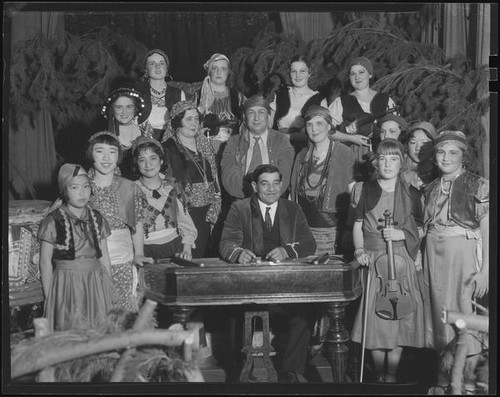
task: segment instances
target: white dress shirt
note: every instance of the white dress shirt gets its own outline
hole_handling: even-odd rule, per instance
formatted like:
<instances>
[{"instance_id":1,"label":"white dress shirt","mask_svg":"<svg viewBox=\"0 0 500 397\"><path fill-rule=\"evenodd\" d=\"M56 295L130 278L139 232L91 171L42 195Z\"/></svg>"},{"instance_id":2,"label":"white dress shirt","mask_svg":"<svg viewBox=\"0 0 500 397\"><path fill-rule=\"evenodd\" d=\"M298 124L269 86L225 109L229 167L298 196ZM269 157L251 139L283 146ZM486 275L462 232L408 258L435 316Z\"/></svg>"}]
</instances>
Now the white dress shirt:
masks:
<instances>
[{"instance_id":1,"label":"white dress shirt","mask_svg":"<svg viewBox=\"0 0 500 397\"><path fill-rule=\"evenodd\" d=\"M271 208L269 212L270 214L272 225L274 225L274 221L277 209L278 203L278 201L270 205L263 203L259 198L258 201L261 212L262 218L265 223L265 216L267 207Z\"/></svg>"},{"instance_id":2,"label":"white dress shirt","mask_svg":"<svg viewBox=\"0 0 500 397\"><path fill-rule=\"evenodd\" d=\"M259 145L260 145L262 157L262 164L269 164L269 156L267 144L268 136L268 131L266 128L266 131L260 135ZM250 131L249 133L250 145L247 153L246 162L245 173L247 173L250 165L256 141L255 142L254 136Z\"/></svg>"}]
</instances>

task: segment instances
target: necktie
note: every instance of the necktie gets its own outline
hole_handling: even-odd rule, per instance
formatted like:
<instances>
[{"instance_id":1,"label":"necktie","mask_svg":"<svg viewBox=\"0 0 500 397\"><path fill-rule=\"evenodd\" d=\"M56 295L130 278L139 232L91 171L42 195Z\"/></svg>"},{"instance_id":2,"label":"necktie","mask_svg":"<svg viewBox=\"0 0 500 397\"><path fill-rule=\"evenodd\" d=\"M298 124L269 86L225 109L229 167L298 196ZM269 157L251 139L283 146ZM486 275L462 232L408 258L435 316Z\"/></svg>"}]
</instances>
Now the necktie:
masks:
<instances>
[{"instance_id":1,"label":"necktie","mask_svg":"<svg viewBox=\"0 0 500 397\"><path fill-rule=\"evenodd\" d=\"M253 172L253 171L257 166L262 164L262 155L260 146L259 142L261 138L259 137L253 137L255 141L251 161L249 167L248 172Z\"/></svg>"},{"instance_id":2,"label":"necktie","mask_svg":"<svg viewBox=\"0 0 500 397\"><path fill-rule=\"evenodd\" d=\"M265 223L268 230L269 231L271 231L272 227L272 223L271 219L270 212L271 207L266 207L265 219Z\"/></svg>"}]
</instances>

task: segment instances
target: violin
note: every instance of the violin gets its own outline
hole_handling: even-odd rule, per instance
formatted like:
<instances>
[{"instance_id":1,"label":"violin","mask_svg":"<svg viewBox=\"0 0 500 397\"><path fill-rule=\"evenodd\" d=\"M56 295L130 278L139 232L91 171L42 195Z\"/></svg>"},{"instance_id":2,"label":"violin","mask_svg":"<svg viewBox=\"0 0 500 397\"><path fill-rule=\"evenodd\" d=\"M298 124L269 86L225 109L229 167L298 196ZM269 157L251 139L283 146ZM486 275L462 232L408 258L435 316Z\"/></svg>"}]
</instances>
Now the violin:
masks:
<instances>
[{"instance_id":1,"label":"violin","mask_svg":"<svg viewBox=\"0 0 500 397\"><path fill-rule=\"evenodd\" d=\"M368 136L372 135L373 131L373 122L378 119L388 114L396 112L399 110L395 107L391 107L393 108L388 109L382 113L376 114L367 113L363 112L354 120L356 127L356 133L364 136ZM335 128L340 132L347 133L346 127L352 123L352 121L345 120Z\"/></svg>"},{"instance_id":2,"label":"violin","mask_svg":"<svg viewBox=\"0 0 500 397\"><path fill-rule=\"evenodd\" d=\"M387 253L381 255L376 259L375 264L376 276L380 283L380 288L376 295L375 312L380 318L390 320L399 320L411 314L415 309L414 301L410 295L408 278L406 274L405 259L399 255L395 255L393 251L392 241L387 241ZM387 228L394 225L390 210L384 212L385 223L384 227Z\"/></svg>"}]
</instances>

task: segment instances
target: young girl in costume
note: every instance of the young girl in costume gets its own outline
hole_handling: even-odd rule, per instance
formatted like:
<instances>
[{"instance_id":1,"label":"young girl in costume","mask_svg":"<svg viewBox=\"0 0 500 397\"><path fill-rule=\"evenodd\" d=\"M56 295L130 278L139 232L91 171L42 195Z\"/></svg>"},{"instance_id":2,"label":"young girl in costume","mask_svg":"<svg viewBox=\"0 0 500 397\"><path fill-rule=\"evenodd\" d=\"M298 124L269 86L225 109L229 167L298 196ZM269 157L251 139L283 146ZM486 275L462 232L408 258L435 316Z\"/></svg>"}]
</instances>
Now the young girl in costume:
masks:
<instances>
[{"instance_id":1,"label":"young girl in costume","mask_svg":"<svg viewBox=\"0 0 500 397\"><path fill-rule=\"evenodd\" d=\"M141 137L135 141L132 151L134 166L139 170L140 178L135 182L147 197L147 204L144 210L143 230L145 235L144 246L145 255L154 258L167 258L177 255L184 259L191 259L194 243L197 237L197 230L187 210L187 198L179 184L171 177L167 177L160 173L160 168L164 165L165 157L161 144L153 138Z\"/></svg>"},{"instance_id":2,"label":"young girl in costume","mask_svg":"<svg viewBox=\"0 0 500 397\"><path fill-rule=\"evenodd\" d=\"M145 195L135 183L116 174L117 167L122 157L122 150L118 138L113 133L102 131L90 137L86 154L87 160L93 165L89 171L92 193L90 204L101 212L110 224L111 233L108 239L108 246L111 265L111 275L118 297L116 306L131 311L138 311L140 297L137 292L138 280L138 272L136 266L142 266L144 262L152 262L153 258L146 258L143 251L144 239L142 220L142 209L147 203Z\"/></svg>"},{"instance_id":3,"label":"young girl in costume","mask_svg":"<svg viewBox=\"0 0 500 397\"><path fill-rule=\"evenodd\" d=\"M112 285L110 277L110 263L106 240L110 233L109 224L98 211L88 206L91 190L89 178L82 166L73 164L63 164L58 175L58 182L63 204L50 212L40 225L38 237L41 241L40 266L42 285L45 297L45 316L55 331L81 327L92 328L98 325L112 307Z\"/></svg>"},{"instance_id":4,"label":"young girl in costume","mask_svg":"<svg viewBox=\"0 0 500 397\"><path fill-rule=\"evenodd\" d=\"M377 180L359 182L354 186L351 197L354 213L353 239L355 248L355 257L362 266L368 266L368 296L362 298L366 303L366 330L365 347L371 351L375 369L376 380L384 382L395 382L403 346L424 347L423 303L417 280L414 261L419 247L419 237L416 222L411 212L413 194L401 178L400 174L404 159L404 149L401 143L393 139L386 139L379 144L376 155ZM386 241L392 241L393 249L396 258L399 262L397 268L404 269L407 281L404 286L413 304L411 313L397 320L383 318L376 314L376 303L384 283L378 276L374 264L388 266L381 263L379 257L386 254ZM364 317L363 305L362 304L356 316L351 340L361 343ZM384 227L384 213L388 209L394 219L394 227ZM384 367L387 357L387 368Z\"/></svg>"},{"instance_id":5,"label":"young girl in costume","mask_svg":"<svg viewBox=\"0 0 500 397\"><path fill-rule=\"evenodd\" d=\"M474 314L473 300L481 298L488 293L489 267L489 182L484 178L469 171L465 168L468 164L470 157L466 136L460 131L442 131L434 140L434 158L441 176L425 186L425 210L424 221L427 232L424 259L424 277L429 288L430 298L425 307L427 313L432 319L431 326L426 327L426 343L440 354L455 337L454 327L441 321L442 308L467 314ZM474 369L482 349L477 331L468 330L465 385L475 385L474 379L468 379L469 368ZM446 387L449 381L449 374L442 362L438 382L439 386Z\"/></svg>"}]
</instances>

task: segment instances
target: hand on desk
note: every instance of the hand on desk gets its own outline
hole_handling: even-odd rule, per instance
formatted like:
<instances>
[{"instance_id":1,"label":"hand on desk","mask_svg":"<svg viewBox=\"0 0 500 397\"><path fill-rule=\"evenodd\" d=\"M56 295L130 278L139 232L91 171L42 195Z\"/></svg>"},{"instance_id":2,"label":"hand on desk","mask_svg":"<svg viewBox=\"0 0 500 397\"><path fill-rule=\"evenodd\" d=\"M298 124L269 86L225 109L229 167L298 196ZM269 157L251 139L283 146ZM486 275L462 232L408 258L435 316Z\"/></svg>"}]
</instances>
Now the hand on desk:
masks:
<instances>
[{"instance_id":1,"label":"hand on desk","mask_svg":"<svg viewBox=\"0 0 500 397\"><path fill-rule=\"evenodd\" d=\"M256 260L257 257L251 250L247 249L243 249L240 253L238 257L238 263L249 263Z\"/></svg>"},{"instance_id":2,"label":"hand on desk","mask_svg":"<svg viewBox=\"0 0 500 397\"><path fill-rule=\"evenodd\" d=\"M286 251L283 247L276 247L268 253L265 257L265 259L275 262L278 262L288 258L288 255Z\"/></svg>"},{"instance_id":3,"label":"hand on desk","mask_svg":"<svg viewBox=\"0 0 500 397\"><path fill-rule=\"evenodd\" d=\"M146 257L142 255L136 255L133 260L134 264L139 267L142 267L144 263L154 263L154 259L150 257Z\"/></svg>"}]
</instances>

